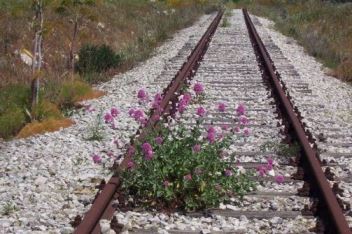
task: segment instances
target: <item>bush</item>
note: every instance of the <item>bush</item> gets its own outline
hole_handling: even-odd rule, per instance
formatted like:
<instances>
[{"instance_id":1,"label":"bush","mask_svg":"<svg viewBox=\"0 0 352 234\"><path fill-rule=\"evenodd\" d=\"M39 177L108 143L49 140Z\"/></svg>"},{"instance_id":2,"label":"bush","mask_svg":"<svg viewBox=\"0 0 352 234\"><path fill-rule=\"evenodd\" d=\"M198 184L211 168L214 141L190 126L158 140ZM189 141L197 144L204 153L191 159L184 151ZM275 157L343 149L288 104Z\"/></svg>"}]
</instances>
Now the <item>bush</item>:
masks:
<instances>
[{"instance_id":1,"label":"bush","mask_svg":"<svg viewBox=\"0 0 352 234\"><path fill-rule=\"evenodd\" d=\"M123 172L122 176L124 180L123 186L127 194L133 195L137 202L148 207L159 207L175 209L181 208L189 211L207 208L216 207L220 202L227 201L232 195L241 196L255 188L254 184L249 178L247 174L240 173L236 167L231 166L235 159L232 156L230 162L221 158L221 154L229 147L231 140L227 138L210 143L203 137L200 121L190 131L182 126L175 132L169 129L159 126L160 131L159 135L150 138L145 142L137 143L137 148L133 160L128 163L128 169Z\"/></svg>"},{"instance_id":2,"label":"bush","mask_svg":"<svg viewBox=\"0 0 352 234\"><path fill-rule=\"evenodd\" d=\"M62 108L66 108L73 107L75 102L79 101L79 98L85 95L86 95L92 91L91 87L87 84L81 81L75 80L71 81L66 81L62 83L56 102Z\"/></svg>"},{"instance_id":3,"label":"bush","mask_svg":"<svg viewBox=\"0 0 352 234\"><path fill-rule=\"evenodd\" d=\"M32 114L35 119L40 121L46 119L58 119L62 118L62 115L60 111L56 105L50 102L45 100L41 100L37 106L32 110Z\"/></svg>"},{"instance_id":4,"label":"bush","mask_svg":"<svg viewBox=\"0 0 352 234\"><path fill-rule=\"evenodd\" d=\"M79 51L79 60L76 65L78 70L81 74L88 73L92 73L96 72L99 73L104 72L111 68L114 68L120 64L122 59L120 55L116 54L110 47L104 44L100 46L92 45L84 45Z\"/></svg>"},{"instance_id":5,"label":"bush","mask_svg":"<svg viewBox=\"0 0 352 234\"><path fill-rule=\"evenodd\" d=\"M18 84L14 85L10 85L1 89L0 90L0 115L5 113L8 109L10 109L14 107L24 108L28 108L29 107L30 95L30 90L29 86L22 84Z\"/></svg>"},{"instance_id":6,"label":"bush","mask_svg":"<svg viewBox=\"0 0 352 234\"><path fill-rule=\"evenodd\" d=\"M10 138L14 135L23 127L26 122L26 118L25 114L21 108L17 107L12 107L11 109L7 109L5 113L0 115L0 137L5 139L9 139Z\"/></svg>"}]
</instances>

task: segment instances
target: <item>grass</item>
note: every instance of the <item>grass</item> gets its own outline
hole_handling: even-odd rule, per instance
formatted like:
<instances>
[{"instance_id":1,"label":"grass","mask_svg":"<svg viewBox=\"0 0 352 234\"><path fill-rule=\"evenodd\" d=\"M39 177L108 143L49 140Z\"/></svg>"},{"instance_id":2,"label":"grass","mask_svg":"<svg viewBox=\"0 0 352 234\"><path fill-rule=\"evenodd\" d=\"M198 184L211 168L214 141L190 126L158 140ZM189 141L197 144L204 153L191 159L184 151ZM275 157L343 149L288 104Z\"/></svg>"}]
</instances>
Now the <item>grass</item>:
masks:
<instances>
[{"instance_id":1,"label":"grass","mask_svg":"<svg viewBox=\"0 0 352 234\"><path fill-rule=\"evenodd\" d=\"M18 133L23 126L35 120L36 125L46 120L52 119L60 120L69 109L74 107L76 102L105 95L91 88L91 84L105 82L118 73L126 71L150 56L158 45L170 37L174 32L191 24L202 14L211 12L218 9L220 0L159 0L154 1L144 0L128 0L110 1L91 0L92 4L69 5L71 1L44 1L48 4L44 8L44 33L43 38L44 66L40 76L40 100L44 105L31 111L30 100L30 85L32 78L31 67L23 62L20 55L24 50L31 51L33 47L33 32L32 23L34 13L31 8L31 0L0 0L0 138L10 139ZM87 72L72 75L68 65L74 29L74 22L76 15L78 19L78 28L74 50L77 68L79 63L85 59L84 65L101 61L93 58L78 58L79 50L87 44L91 48L100 48L99 56L105 59L106 54L114 55L114 61L107 67L105 62L100 64ZM89 52L82 55L88 57ZM61 114L57 114L58 109Z\"/></svg>"},{"instance_id":2,"label":"grass","mask_svg":"<svg viewBox=\"0 0 352 234\"><path fill-rule=\"evenodd\" d=\"M258 0L254 1L248 0L239 0L234 2L235 7L246 7L254 14L266 17L274 21L277 29L286 35L294 38L305 48L307 52L315 57L319 60L326 66L332 69L333 72L330 74L344 81L352 82L352 27L350 26L352 21L352 3L336 3L339 1L301 0L294 1L286 0Z\"/></svg>"}]
</instances>

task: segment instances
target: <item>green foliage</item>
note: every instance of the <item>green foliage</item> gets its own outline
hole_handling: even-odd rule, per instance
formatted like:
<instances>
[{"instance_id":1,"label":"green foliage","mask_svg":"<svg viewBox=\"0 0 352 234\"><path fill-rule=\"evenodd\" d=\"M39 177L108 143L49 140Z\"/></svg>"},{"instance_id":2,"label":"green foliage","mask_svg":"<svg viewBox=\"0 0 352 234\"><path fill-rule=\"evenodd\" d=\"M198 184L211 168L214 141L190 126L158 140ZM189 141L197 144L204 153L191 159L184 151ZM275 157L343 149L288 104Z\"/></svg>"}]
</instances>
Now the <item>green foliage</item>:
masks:
<instances>
[{"instance_id":1,"label":"green foliage","mask_svg":"<svg viewBox=\"0 0 352 234\"><path fill-rule=\"evenodd\" d=\"M17 206L15 206L17 205L11 202L6 202L5 205L4 204L1 210L1 214L5 216L11 215L13 213L19 210Z\"/></svg>"},{"instance_id":2,"label":"green foliage","mask_svg":"<svg viewBox=\"0 0 352 234\"><path fill-rule=\"evenodd\" d=\"M164 141L161 145L157 145L154 139L155 135L147 140L152 146L155 154L151 160L146 160L143 154L142 147L142 141L137 147L136 153L132 158L136 167L127 170L123 172L122 176L124 180L123 187L127 193L134 196L139 203L148 207L167 207L173 209L181 208L189 211L207 208L216 207L220 202L227 201L230 196L243 196L245 193L254 189L254 182L250 180L248 175L240 173L235 167L230 167L231 162L235 162L233 156L230 162L226 162L220 157L220 153L227 149L230 144L230 139L226 138L221 141L210 144L201 137L202 133L199 121L190 131L181 125L176 132L159 126L160 131L158 135L163 137ZM201 150L198 152L193 152L192 147L197 144L201 145ZM225 176L225 170L232 174L231 176Z\"/></svg>"},{"instance_id":3,"label":"green foliage","mask_svg":"<svg viewBox=\"0 0 352 234\"><path fill-rule=\"evenodd\" d=\"M84 45L79 51L79 60L76 65L77 69L80 73L91 73L98 72L96 73L104 72L111 68L115 68L117 66L121 63L122 59L121 55L117 54L108 46L104 44L99 46L93 45Z\"/></svg>"},{"instance_id":4,"label":"green foliage","mask_svg":"<svg viewBox=\"0 0 352 234\"><path fill-rule=\"evenodd\" d=\"M91 91L91 87L86 83L76 80L72 80L74 81L67 81L63 82L59 90L58 96L56 98L56 103L62 108L69 108L74 106L75 102L77 102L79 98L87 94Z\"/></svg>"},{"instance_id":5,"label":"green foliage","mask_svg":"<svg viewBox=\"0 0 352 234\"><path fill-rule=\"evenodd\" d=\"M23 127L26 122L26 117L24 111L18 107L14 106L12 106L12 107L6 110L6 112L0 115L0 137L5 139L9 139L10 138L14 135Z\"/></svg>"},{"instance_id":6,"label":"green foliage","mask_svg":"<svg viewBox=\"0 0 352 234\"><path fill-rule=\"evenodd\" d=\"M40 102L32 110L32 117L37 120L40 121L47 119L59 119L63 117L60 111L55 104L49 102L45 100L40 100Z\"/></svg>"}]
</instances>

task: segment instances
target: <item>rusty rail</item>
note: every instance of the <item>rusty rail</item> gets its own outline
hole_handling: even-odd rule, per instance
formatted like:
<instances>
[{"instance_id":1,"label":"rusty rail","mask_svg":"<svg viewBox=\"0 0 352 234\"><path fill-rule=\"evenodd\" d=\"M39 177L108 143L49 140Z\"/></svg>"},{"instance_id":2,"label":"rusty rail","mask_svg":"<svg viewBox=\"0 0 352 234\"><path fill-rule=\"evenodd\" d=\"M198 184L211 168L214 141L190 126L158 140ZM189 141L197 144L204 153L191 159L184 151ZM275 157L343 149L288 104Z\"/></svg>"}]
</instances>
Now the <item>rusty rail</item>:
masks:
<instances>
[{"instance_id":1,"label":"rusty rail","mask_svg":"<svg viewBox=\"0 0 352 234\"><path fill-rule=\"evenodd\" d=\"M265 48L265 47L254 26L246 9L242 9L248 29L248 31L259 48L259 53L270 76L270 80L273 85L279 101L286 115L294 133L302 148L309 171L305 171L310 175L311 184L316 187L316 191L319 198L320 205L317 214L321 217L324 222L325 232L328 233L351 233L347 222L336 198L324 174L317 156L316 150L311 147L303 126L293 109L293 105L292 104L286 95L281 85L273 64L268 53Z\"/></svg>"},{"instance_id":2,"label":"rusty rail","mask_svg":"<svg viewBox=\"0 0 352 234\"><path fill-rule=\"evenodd\" d=\"M171 102L175 102L182 86L188 78L192 76L199 65L199 62L202 58L212 37L215 32L222 17L224 11L219 11L217 15L212 22L188 58L187 62L185 62L180 70L173 79L163 93L163 99L161 103L161 106L165 114L168 115L171 108ZM85 214L84 218L74 232L76 234L101 233L99 223L100 219L111 219L114 212L112 205L113 198L122 182L118 176L119 175L113 175L109 181L104 187L103 189L97 196L89 211ZM139 129L140 135L139 140L144 137L142 133L147 134L150 129L157 124L157 121L153 118L156 113L152 113L145 128ZM126 156L118 169L123 170L130 159L130 157L126 155Z\"/></svg>"}]
</instances>

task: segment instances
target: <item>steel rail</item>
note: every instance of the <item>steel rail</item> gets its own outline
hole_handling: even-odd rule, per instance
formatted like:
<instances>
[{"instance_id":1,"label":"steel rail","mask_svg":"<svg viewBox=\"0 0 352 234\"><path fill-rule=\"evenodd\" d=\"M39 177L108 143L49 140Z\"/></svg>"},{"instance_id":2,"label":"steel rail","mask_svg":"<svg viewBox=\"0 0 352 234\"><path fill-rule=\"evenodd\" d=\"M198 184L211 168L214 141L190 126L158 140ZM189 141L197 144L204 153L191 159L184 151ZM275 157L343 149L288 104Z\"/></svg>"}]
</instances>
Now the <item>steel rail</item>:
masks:
<instances>
[{"instance_id":1,"label":"steel rail","mask_svg":"<svg viewBox=\"0 0 352 234\"><path fill-rule=\"evenodd\" d=\"M163 93L163 98L161 102L161 106L163 110L163 113L170 114L168 113L171 109L171 104L176 101L179 94L180 89L187 79L193 75L200 61L206 50L207 46L210 42L212 36L215 32L223 15L223 11L219 11L217 15L212 22L190 55L187 60L168 86ZM112 201L116 193L122 182L118 175L115 173L104 187L102 191L98 194L94 202L89 210L85 215L82 221L75 230L74 233L75 234L101 233L99 221L103 218L110 220L114 212L112 205ZM143 129L139 129L139 132L143 132L145 134L156 125L158 121L154 118L157 113L152 113L148 120L147 124ZM126 154L125 158L119 167L119 170L123 170L130 159ZM138 139L144 138L142 133Z\"/></svg>"},{"instance_id":2,"label":"steel rail","mask_svg":"<svg viewBox=\"0 0 352 234\"><path fill-rule=\"evenodd\" d=\"M260 55L264 62L265 67L270 75L271 82L273 83L275 91L292 127L295 134L303 150L306 161L310 170L309 172L313 185L316 185L321 204L318 211L319 215L325 223L325 232L330 233L340 233L347 234L351 233L348 224L340 206L326 178L319 161L317 158L317 154L316 150L312 148L307 137L303 126L293 109L293 105L292 104L286 95L280 83L280 80L275 71L275 69L268 53L265 48L265 47L254 26L246 9L243 9L244 17L250 34L259 48Z\"/></svg>"}]
</instances>

